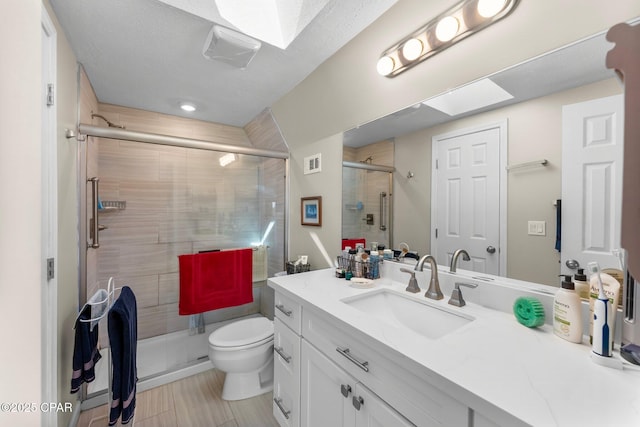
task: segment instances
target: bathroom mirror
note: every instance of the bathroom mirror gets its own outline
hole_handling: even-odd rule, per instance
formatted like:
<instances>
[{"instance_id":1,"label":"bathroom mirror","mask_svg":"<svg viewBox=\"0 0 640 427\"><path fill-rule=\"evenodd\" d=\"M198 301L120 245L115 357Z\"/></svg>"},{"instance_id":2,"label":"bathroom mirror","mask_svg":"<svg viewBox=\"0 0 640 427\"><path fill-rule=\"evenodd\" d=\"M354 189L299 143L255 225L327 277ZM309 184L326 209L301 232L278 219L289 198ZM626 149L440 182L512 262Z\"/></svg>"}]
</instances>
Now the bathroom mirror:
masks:
<instances>
[{"instance_id":1,"label":"bathroom mirror","mask_svg":"<svg viewBox=\"0 0 640 427\"><path fill-rule=\"evenodd\" d=\"M502 121L507 123L508 130L507 165L525 164L534 160L534 166L507 173L506 216L507 253L505 273L507 277L552 285L557 283L557 276L560 272L560 256L554 246L556 238L556 209L554 201L561 198L562 135L561 118L563 105L581 102L622 93L622 88L613 71L605 68L605 55L612 46L607 41L603 32L496 73L464 86L471 87L488 79L513 96L484 106L479 95L466 96L477 104L469 111L451 115L435 108L438 97L406 108L344 133L345 151L362 150L371 145L385 141L392 145L394 171L394 194L395 242L405 241L422 254L429 253L433 234L429 231L431 202L431 138L456 130ZM521 148L512 143L525 131L521 127L525 121L530 133L539 134L540 140ZM545 236L531 236L527 229L528 223L533 220L545 222ZM417 211L418 215L404 217L403 213ZM535 166L536 161L548 160L546 165ZM354 237L346 234L343 226L343 237ZM447 264L447 260L437 260L441 264Z\"/></svg>"}]
</instances>

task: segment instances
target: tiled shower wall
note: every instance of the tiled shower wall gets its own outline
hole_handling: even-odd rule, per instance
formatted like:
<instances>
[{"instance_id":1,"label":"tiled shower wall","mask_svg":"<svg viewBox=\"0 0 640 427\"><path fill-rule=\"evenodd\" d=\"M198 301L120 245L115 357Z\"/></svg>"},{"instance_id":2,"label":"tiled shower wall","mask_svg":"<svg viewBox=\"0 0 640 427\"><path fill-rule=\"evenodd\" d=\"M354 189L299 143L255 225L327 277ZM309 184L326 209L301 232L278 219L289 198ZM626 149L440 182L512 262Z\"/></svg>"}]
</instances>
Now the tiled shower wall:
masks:
<instances>
[{"instance_id":1,"label":"tiled shower wall","mask_svg":"<svg viewBox=\"0 0 640 427\"><path fill-rule=\"evenodd\" d=\"M100 211L100 224L109 227L100 233L101 246L98 250L98 281L104 288L109 277L114 277L118 286L125 284L132 287L138 299L138 334L141 339L188 328L188 316L178 316L178 255L210 249L244 247L260 240L270 219L281 222L284 217L284 204L281 196L284 192L284 161L239 155L238 160L225 167L220 166L219 159L224 153L99 138L89 142L97 147L101 201L126 201L126 208ZM254 284L254 303L209 312L204 315L207 323L225 320L261 311L261 294L267 289L263 281ZM267 243L270 263L283 266L282 244L284 223L274 228ZM129 108L106 117L115 123L127 122L127 130L132 128L129 118L133 115ZM111 112L121 107L108 106L107 111ZM136 114L143 115L148 113L133 110ZM139 119L133 122L148 124ZM154 132L168 134L161 129Z\"/></svg>"}]
</instances>

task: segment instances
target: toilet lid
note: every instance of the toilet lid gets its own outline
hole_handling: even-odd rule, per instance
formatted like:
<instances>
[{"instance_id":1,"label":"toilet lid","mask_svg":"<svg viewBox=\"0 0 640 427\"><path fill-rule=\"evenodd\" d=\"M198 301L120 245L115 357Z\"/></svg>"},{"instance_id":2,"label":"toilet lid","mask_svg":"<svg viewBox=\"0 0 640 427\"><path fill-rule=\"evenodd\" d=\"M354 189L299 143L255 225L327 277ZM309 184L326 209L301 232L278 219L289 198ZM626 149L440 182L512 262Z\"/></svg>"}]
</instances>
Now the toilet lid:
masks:
<instances>
[{"instance_id":1,"label":"toilet lid","mask_svg":"<svg viewBox=\"0 0 640 427\"><path fill-rule=\"evenodd\" d=\"M209 339L210 345L221 347L237 347L244 346L268 339L273 336L274 331L273 326L273 322L267 318L263 317L257 317L233 322L216 330L210 335Z\"/></svg>"}]
</instances>

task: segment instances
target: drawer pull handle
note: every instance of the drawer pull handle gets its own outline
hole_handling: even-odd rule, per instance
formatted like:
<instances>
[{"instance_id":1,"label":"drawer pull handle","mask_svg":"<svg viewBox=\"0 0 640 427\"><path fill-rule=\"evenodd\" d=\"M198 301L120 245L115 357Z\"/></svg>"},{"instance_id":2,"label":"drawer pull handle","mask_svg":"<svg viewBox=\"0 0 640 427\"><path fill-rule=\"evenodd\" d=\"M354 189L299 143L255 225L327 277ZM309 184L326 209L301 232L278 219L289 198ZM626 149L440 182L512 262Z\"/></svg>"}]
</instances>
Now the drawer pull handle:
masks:
<instances>
[{"instance_id":1,"label":"drawer pull handle","mask_svg":"<svg viewBox=\"0 0 640 427\"><path fill-rule=\"evenodd\" d=\"M289 419L289 415L291 412L290 410L286 410L282 403L282 399L280 398L274 398L273 400L280 410L285 418L288 419Z\"/></svg>"},{"instance_id":2,"label":"drawer pull handle","mask_svg":"<svg viewBox=\"0 0 640 427\"><path fill-rule=\"evenodd\" d=\"M359 360L350 353L350 349L348 348L343 348L337 347L336 350L345 357L352 362L357 366L366 372L370 371L369 370L367 361L361 361Z\"/></svg>"},{"instance_id":3,"label":"drawer pull handle","mask_svg":"<svg viewBox=\"0 0 640 427\"><path fill-rule=\"evenodd\" d=\"M292 313L292 311L285 308L284 305L280 304L276 304L275 307L284 314L288 317L291 317Z\"/></svg>"},{"instance_id":4,"label":"drawer pull handle","mask_svg":"<svg viewBox=\"0 0 640 427\"><path fill-rule=\"evenodd\" d=\"M341 384L341 393L346 399L352 390L351 386L349 385Z\"/></svg>"},{"instance_id":5,"label":"drawer pull handle","mask_svg":"<svg viewBox=\"0 0 640 427\"><path fill-rule=\"evenodd\" d=\"M363 398L361 396L355 397L357 396L353 396L352 401L352 403L355 408L355 409L359 411L364 402Z\"/></svg>"},{"instance_id":6,"label":"drawer pull handle","mask_svg":"<svg viewBox=\"0 0 640 427\"><path fill-rule=\"evenodd\" d=\"M282 347L276 346L274 346L274 350L286 363L290 363L292 356L287 355L284 351Z\"/></svg>"}]
</instances>

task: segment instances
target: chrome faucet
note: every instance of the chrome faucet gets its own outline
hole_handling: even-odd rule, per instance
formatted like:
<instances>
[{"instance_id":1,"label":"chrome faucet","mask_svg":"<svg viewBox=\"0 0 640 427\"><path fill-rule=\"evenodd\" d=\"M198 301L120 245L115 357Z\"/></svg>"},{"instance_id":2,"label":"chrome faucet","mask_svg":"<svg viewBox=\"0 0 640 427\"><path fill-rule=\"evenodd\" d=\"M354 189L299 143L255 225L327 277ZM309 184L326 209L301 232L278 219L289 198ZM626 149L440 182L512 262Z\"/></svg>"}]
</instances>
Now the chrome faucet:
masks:
<instances>
[{"instance_id":1,"label":"chrome faucet","mask_svg":"<svg viewBox=\"0 0 640 427\"><path fill-rule=\"evenodd\" d=\"M457 264L458 258L462 253L463 257L463 261L470 261L470 257L467 251L463 249L459 249L455 251L451 260L450 268L449 272L451 273L455 273L457 268Z\"/></svg>"},{"instance_id":2,"label":"chrome faucet","mask_svg":"<svg viewBox=\"0 0 640 427\"><path fill-rule=\"evenodd\" d=\"M429 262L431 270L431 277L429 287L425 295L428 298L432 299L439 300L443 298L443 294L440 288L439 284L437 266L435 258L431 255L424 255L415 266L415 271L423 271L423 266L426 260Z\"/></svg>"}]
</instances>

